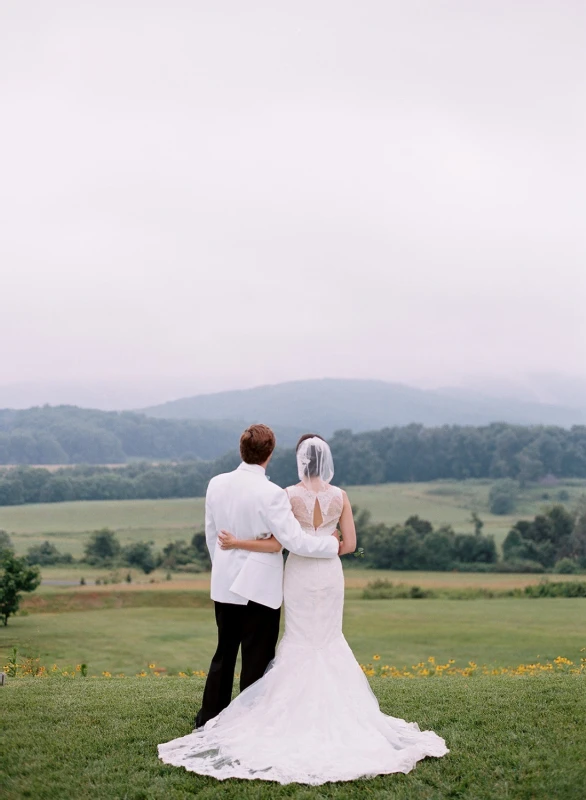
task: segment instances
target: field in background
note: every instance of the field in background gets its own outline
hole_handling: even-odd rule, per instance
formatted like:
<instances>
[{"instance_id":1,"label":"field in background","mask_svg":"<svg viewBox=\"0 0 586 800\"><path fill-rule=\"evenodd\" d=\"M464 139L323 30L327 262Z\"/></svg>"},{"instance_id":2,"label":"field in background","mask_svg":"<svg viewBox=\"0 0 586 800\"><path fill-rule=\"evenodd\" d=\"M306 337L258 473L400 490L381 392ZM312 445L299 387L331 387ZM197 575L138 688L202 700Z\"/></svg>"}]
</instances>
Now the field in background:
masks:
<instances>
[{"instance_id":1,"label":"field in background","mask_svg":"<svg viewBox=\"0 0 586 800\"><path fill-rule=\"evenodd\" d=\"M142 540L153 541L158 549L174 539L190 539L194 531L203 525L204 498L189 499L114 501L99 501L0 507L0 528L9 531L18 553L25 553L28 547L48 539L64 552L71 552L76 559L83 554L83 545L88 533L102 527L114 528L123 543ZM491 481L442 481L426 483L387 484L378 486L348 487L348 493L353 504L371 511L374 521L398 524L414 513L431 521L434 525L451 524L458 532L471 531L470 515L472 511L478 512L485 522L485 532L493 534L498 544L502 541L514 521L522 517L533 517L543 506L556 501L557 492L563 487L571 497L565 504L571 508L586 489L586 481L573 480L564 482L555 487L531 486L520 494L518 508L513 516L496 516L488 513L488 497Z\"/></svg>"},{"instance_id":2,"label":"field in background","mask_svg":"<svg viewBox=\"0 0 586 800\"><path fill-rule=\"evenodd\" d=\"M87 593L119 591L139 591L150 590L158 592L194 591L209 592L210 573L172 573L168 579L169 573L164 570L156 570L147 576L140 570L123 568L116 570L98 569L76 564L71 566L43 567L42 572L44 581L35 594L44 596L62 592L65 588ZM380 579L428 588L468 588L507 589L520 588L538 583L545 578L543 574L440 572L379 570L356 568L347 557L343 561L346 566L345 579L348 597L358 596L369 582ZM556 575L547 576L551 581L576 580L576 575ZM79 585L82 576L87 584L83 587ZM132 579L129 584L125 579L129 573ZM93 585L96 579L100 579L100 585ZM585 580L584 576L578 576L578 580ZM105 578L109 583L103 584Z\"/></svg>"},{"instance_id":3,"label":"field in background","mask_svg":"<svg viewBox=\"0 0 586 800\"><path fill-rule=\"evenodd\" d=\"M11 619L8 628L0 628L0 665L13 647L48 664L72 665L83 662L92 670L133 673L154 662L172 671L189 668L206 670L214 647L215 625L209 601L209 574L174 573L169 577L161 569L150 575L123 568L113 572L77 564L43 569L44 584L23 606L24 614ZM520 588L543 579L538 575L418 572L392 572L362 569L353 560L346 571L347 594L345 632L360 661L368 662L376 652L384 663L399 665L416 663L429 657L506 666L564 656L576 661L586 643L584 636L586 603L583 599L395 600L362 601L360 592L367 582L380 578L427 588L454 587ZM140 540L153 541L157 549L173 539L188 539L203 523L203 499L82 502L0 508L0 529L8 530L20 554L32 544L48 539L64 551L80 557L89 532L102 527L114 528L122 543ZM437 525L450 524L458 531L471 531L470 513L477 510L485 522L485 530L501 541L513 522L521 516L533 516L547 503L555 502L559 488L532 487L521 494L516 515L500 518L487 512L490 481L468 481L352 487L348 490L353 504L370 510L375 521L398 523L415 513ZM571 508L586 489L586 481L573 481L562 484L571 497L566 504ZM94 587L95 578L116 582ZM133 582L124 582L129 571ZM557 581L573 576L555 576ZM82 576L88 585L79 586Z\"/></svg>"},{"instance_id":4,"label":"field in background","mask_svg":"<svg viewBox=\"0 0 586 800\"><path fill-rule=\"evenodd\" d=\"M381 655L381 664L412 665L433 656L442 663L453 657L462 667L469 662L498 666L513 666L563 656L579 662L585 638L586 599L524 599L510 598L483 600L363 600L349 594L346 601L344 627L345 634L359 661L367 664L375 654ZM45 596L54 608L83 607L91 609L21 615L11 618L8 627L0 629L0 665L4 664L14 645L23 654L40 658L44 665L72 666L84 662L93 674L103 670L133 674L153 663L174 672L188 668L207 670L215 646L216 631L213 611L207 593L159 592L154 590L126 593L131 607L120 607L119 589L107 591L84 590L81 607L77 600L78 590Z\"/></svg>"}]
</instances>

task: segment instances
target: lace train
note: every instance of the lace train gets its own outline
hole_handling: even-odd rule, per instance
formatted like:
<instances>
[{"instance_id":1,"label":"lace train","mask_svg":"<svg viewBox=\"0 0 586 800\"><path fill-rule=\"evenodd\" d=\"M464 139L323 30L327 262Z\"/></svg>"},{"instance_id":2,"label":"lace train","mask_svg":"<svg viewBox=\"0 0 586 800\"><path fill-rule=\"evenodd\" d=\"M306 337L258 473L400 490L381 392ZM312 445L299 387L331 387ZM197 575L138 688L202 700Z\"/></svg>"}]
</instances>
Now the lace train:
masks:
<instances>
[{"instance_id":1,"label":"lace train","mask_svg":"<svg viewBox=\"0 0 586 800\"><path fill-rule=\"evenodd\" d=\"M262 678L243 692L220 714L200 730L159 746L159 756L163 762L218 779L239 778L316 785L398 772L408 773L425 756L441 757L448 752L444 740L431 731L420 731L417 724L382 714L369 684L342 633L344 580L340 558L323 559L305 558L290 554L286 563L284 585L285 611L285 632L272 665ZM303 528L313 535L330 535L335 529L343 509L343 494L340 488L329 486L321 493L310 492L302 486L288 488L293 511ZM317 530L312 526L316 500L320 506L324 522Z\"/></svg>"},{"instance_id":2,"label":"lace train","mask_svg":"<svg viewBox=\"0 0 586 800\"><path fill-rule=\"evenodd\" d=\"M382 714L369 684L341 632L321 648L303 645L286 634L281 643L276 658L264 677L239 695L231 705L203 728L159 746L159 757L163 762L218 779L238 778L318 785L332 781L345 781L397 772L407 773L423 758L429 756L441 757L449 752L443 739L431 731L420 731L417 724Z\"/></svg>"}]
</instances>

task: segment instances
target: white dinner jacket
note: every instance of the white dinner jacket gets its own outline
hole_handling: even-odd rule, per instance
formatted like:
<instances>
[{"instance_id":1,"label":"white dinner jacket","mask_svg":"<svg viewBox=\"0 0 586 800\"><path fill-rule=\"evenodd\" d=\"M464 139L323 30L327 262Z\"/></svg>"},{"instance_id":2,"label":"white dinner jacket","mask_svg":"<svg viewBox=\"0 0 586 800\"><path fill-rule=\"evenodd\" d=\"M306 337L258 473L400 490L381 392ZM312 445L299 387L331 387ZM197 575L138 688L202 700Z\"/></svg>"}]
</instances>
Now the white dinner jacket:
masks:
<instances>
[{"instance_id":1,"label":"white dinner jacket","mask_svg":"<svg viewBox=\"0 0 586 800\"><path fill-rule=\"evenodd\" d=\"M216 540L221 529L227 530L240 539L255 539L264 534L272 533L282 546L297 555L316 558L330 558L338 555L338 542L334 536L316 537L304 532L292 512L287 493L266 478L264 467L243 463L235 470L212 478L207 489L205 509L205 526L206 540L212 561L211 596L214 601L245 605L250 600L272 608L279 608L283 599L283 553L256 553L238 549L222 550Z\"/></svg>"}]
</instances>

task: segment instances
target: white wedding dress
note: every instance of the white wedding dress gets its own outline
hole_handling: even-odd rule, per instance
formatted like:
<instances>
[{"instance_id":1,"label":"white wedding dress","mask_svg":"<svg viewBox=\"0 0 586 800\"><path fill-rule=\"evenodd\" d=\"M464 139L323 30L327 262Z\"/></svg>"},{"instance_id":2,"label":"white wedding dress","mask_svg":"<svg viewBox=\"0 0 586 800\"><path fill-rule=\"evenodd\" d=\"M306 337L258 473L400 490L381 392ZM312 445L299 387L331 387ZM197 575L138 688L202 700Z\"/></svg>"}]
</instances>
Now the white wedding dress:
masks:
<instances>
[{"instance_id":1,"label":"white wedding dress","mask_svg":"<svg viewBox=\"0 0 586 800\"><path fill-rule=\"evenodd\" d=\"M397 772L407 773L425 756L441 757L449 752L443 739L431 731L420 731L418 725L383 714L366 678L342 633L344 582L340 559L307 558L288 554L284 583L285 631L274 660L263 677L243 692L222 712L203 727L181 738L159 745L159 757L163 762L218 779L237 778L317 785L333 781L345 781ZM330 486L317 494L300 485L288 489L293 512L304 530L315 535L332 535L342 514L343 496L340 489ZM313 523L316 500L324 522L315 530Z\"/></svg>"}]
</instances>

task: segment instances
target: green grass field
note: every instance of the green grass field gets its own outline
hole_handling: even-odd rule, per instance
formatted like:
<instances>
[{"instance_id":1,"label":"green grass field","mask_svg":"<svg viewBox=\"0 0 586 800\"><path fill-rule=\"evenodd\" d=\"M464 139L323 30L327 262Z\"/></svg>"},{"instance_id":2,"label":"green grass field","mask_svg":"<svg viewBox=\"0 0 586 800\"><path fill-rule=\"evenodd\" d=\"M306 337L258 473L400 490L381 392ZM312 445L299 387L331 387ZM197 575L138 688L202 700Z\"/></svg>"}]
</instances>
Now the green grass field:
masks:
<instances>
[{"instance_id":1,"label":"green grass field","mask_svg":"<svg viewBox=\"0 0 586 800\"><path fill-rule=\"evenodd\" d=\"M381 662L397 666L411 665L433 656L442 663L453 657L462 666L471 660L480 664L509 667L560 656L579 662L581 648L586 647L586 599L558 599L426 600L364 600L348 597L345 608L344 632L359 661L367 664L375 654L381 655ZM92 675L106 671L134 674L153 662L173 673L187 668L207 670L214 649L216 632L213 611L208 596L202 593L179 591L151 592L107 592L65 593L47 597L56 611L12 617L7 628L0 628L0 664L5 664L13 646L24 655L40 658L43 665L57 664L63 667L86 663ZM77 596L82 600L69 606L78 610L66 611L66 601Z\"/></svg>"},{"instance_id":2,"label":"green grass field","mask_svg":"<svg viewBox=\"0 0 586 800\"><path fill-rule=\"evenodd\" d=\"M79 557L83 554L83 546L89 532L105 526L114 529L123 543L140 540L153 541L159 548L173 539L189 539L195 530L203 525L203 498L192 499L83 502L0 507L0 528L10 532L18 553L25 553L28 547L48 539L61 550ZM481 480L467 481L440 481L429 483L388 484L379 486L348 487L349 496L354 504L370 510L374 520L389 523L403 522L409 515L416 514L431 521L434 525L451 524L459 531L471 530L470 515L473 510L480 513L485 522L485 531L494 535L499 544L517 518L534 516L543 506L556 501L556 493L563 487L570 495L567 507L573 507L581 494L586 491L586 481L572 480L551 489L535 486L529 487L520 494L517 513L511 516L496 516L488 513L488 498L491 482Z\"/></svg>"},{"instance_id":3,"label":"green grass field","mask_svg":"<svg viewBox=\"0 0 586 800\"><path fill-rule=\"evenodd\" d=\"M128 570L118 570L116 575L79 564L43 569L44 582L33 599L25 601L23 611L47 611L12 618L7 629L0 629L0 656L5 657L13 645L31 656L41 655L44 663L88 663L92 669L135 673L153 660L171 670L208 668L215 632L212 613L205 606L209 575L174 574L169 581L161 570L147 576L132 569L132 584L123 582ZM360 661L367 662L375 652L392 664L414 663L432 656L506 666L541 657L565 656L573 659L585 642L581 633L586 605L583 600L395 601L361 601L361 588L378 577L428 588L457 587L517 588L541 580L538 575L390 572L347 568L346 633ZM202 524L203 499L157 501L86 502L0 508L0 527L9 531L19 551L47 537L59 547L80 556L89 531L106 525L116 530L123 542L148 538L160 546L170 539L187 538ZM469 516L474 509L482 514L488 530L501 539L515 518L496 517L486 512L490 481L469 481L358 487L349 490L355 504L370 509L374 519L398 523L414 512L439 524L450 523L458 530L470 530ZM518 512L533 515L548 501L540 487L532 487L520 496ZM91 595L102 599L78 604L72 612L60 613L76 604L69 600L38 608L38 600L68 593L87 599ZM115 579L117 585L64 587L56 584L66 581L78 584L82 576L91 585L97 577ZM585 487L585 482L573 481L565 483L572 505ZM138 594L134 600L122 603L111 599L119 590Z\"/></svg>"},{"instance_id":4,"label":"green grass field","mask_svg":"<svg viewBox=\"0 0 586 800\"><path fill-rule=\"evenodd\" d=\"M165 678L11 679L0 691L0 726L4 727L0 753L0 796L7 799L129 798L135 800L178 798L264 800L279 798L344 800L361 796L374 800L520 798L527 800L583 798L586 776L584 675L556 675L527 678L487 676L372 680L385 712L415 720L445 735L453 752L445 760L422 762L412 774L316 789L235 782L219 785L158 763L154 745L188 731L203 688L198 679ZM133 676L153 663L170 673L208 668L216 633L207 574L143 574L131 569L132 583L125 583L126 569L112 573L78 564L43 569L44 585L24 601L22 611L0 630L0 669L13 649L50 667L54 663L65 669L85 662L91 676L105 671ZM430 588L483 587L508 590L542 580L538 575L377 571L353 567L346 570L345 633L361 664L380 654L379 664L409 666L434 656L439 664L453 658L462 667L470 661L494 667L510 667L563 656L578 664L586 644L586 599L362 600L365 583L378 578ZM203 499L184 500L77 503L0 508L0 529L9 530L19 553L46 538L79 558L89 531L106 526L116 529L121 541L153 540L158 548L174 538L188 539L203 522ZM536 514L549 500L535 487L523 493L515 517L495 517L486 511L489 481L357 487L349 489L354 504L370 509L376 521L401 522L414 513L439 524L450 523L459 531L471 530L470 513L477 510L486 522L485 530L501 541L515 519ZM572 506L585 488L584 481L566 484ZM117 581L99 586L90 585L98 577Z\"/></svg>"},{"instance_id":5,"label":"green grass field","mask_svg":"<svg viewBox=\"0 0 586 800\"><path fill-rule=\"evenodd\" d=\"M250 800L356 800L442 800L450 798L482 800L583 800L586 783L586 694L582 676L556 675L538 678L494 677L398 680L377 678L371 682L384 712L418 722L422 728L431 728L445 738L451 753L442 759L425 759L408 775L383 776L367 781L311 787L231 780L221 783L158 762L155 745L189 732L203 687L201 679L15 679L0 689L2 744L0 775L3 800L86 800Z\"/></svg>"}]
</instances>

